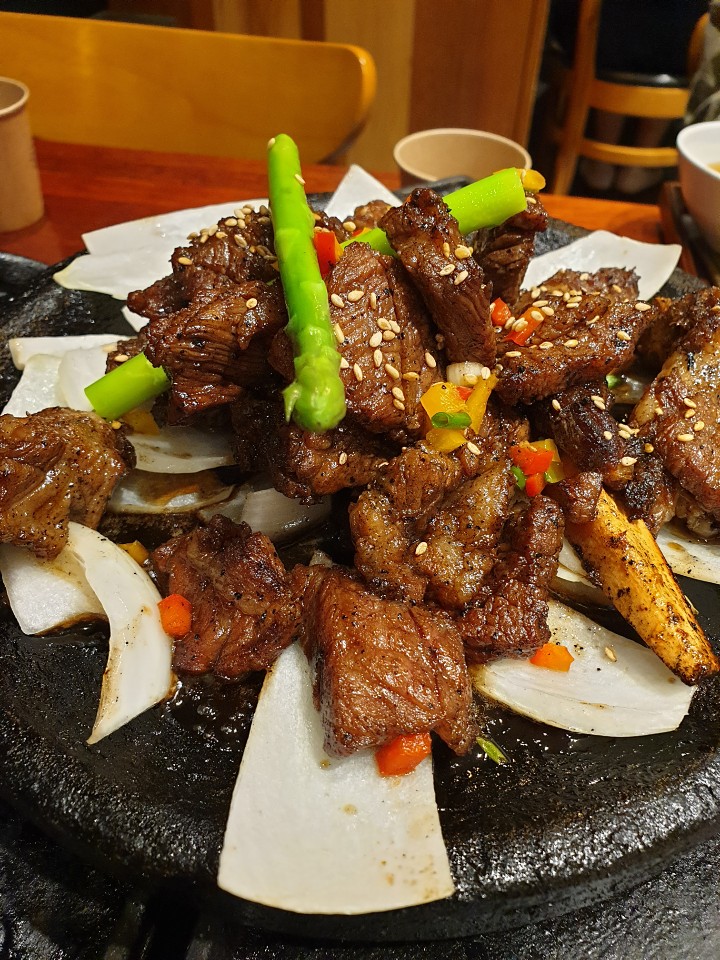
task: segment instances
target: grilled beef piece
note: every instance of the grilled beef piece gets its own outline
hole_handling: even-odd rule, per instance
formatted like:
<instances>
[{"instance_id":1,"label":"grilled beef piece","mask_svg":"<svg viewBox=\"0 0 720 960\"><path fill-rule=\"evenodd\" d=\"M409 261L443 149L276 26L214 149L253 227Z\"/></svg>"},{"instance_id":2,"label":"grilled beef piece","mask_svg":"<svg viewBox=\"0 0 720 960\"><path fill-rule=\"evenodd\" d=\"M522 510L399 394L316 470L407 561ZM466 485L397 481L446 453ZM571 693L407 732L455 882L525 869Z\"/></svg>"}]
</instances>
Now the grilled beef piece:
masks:
<instances>
[{"instance_id":1,"label":"grilled beef piece","mask_svg":"<svg viewBox=\"0 0 720 960\"><path fill-rule=\"evenodd\" d=\"M368 229L372 229L378 226L381 219L391 208L390 204L381 200L373 200L365 204L361 205L355 208L353 215L350 219L355 225L356 230Z\"/></svg>"},{"instance_id":2,"label":"grilled beef piece","mask_svg":"<svg viewBox=\"0 0 720 960\"><path fill-rule=\"evenodd\" d=\"M655 452L644 452L642 442L633 437L629 453L636 460L632 476L622 491L622 497L630 520L642 519L655 535L665 523L669 521L675 513L678 489L676 481L671 477Z\"/></svg>"},{"instance_id":3,"label":"grilled beef piece","mask_svg":"<svg viewBox=\"0 0 720 960\"><path fill-rule=\"evenodd\" d=\"M505 341L506 333L501 329L497 335L503 344L498 350L498 359L504 368L495 392L507 403L529 403L558 393L577 383L602 379L609 373L622 369L632 360L635 344L645 328L649 306L637 300L637 286L634 271L607 269L591 275L567 271L557 273L539 288L540 296L533 297L534 290L523 296L513 310L517 317L534 304L544 319L525 344L519 345Z\"/></svg>"},{"instance_id":4,"label":"grilled beef piece","mask_svg":"<svg viewBox=\"0 0 720 960\"><path fill-rule=\"evenodd\" d=\"M720 311L708 310L680 341L633 412L631 424L639 429L638 439L653 449L666 469L703 509L716 519L720 519L720 364Z\"/></svg>"},{"instance_id":5,"label":"grilled beef piece","mask_svg":"<svg viewBox=\"0 0 720 960\"><path fill-rule=\"evenodd\" d=\"M341 756L389 742L401 734L414 734L435 730L456 753L465 753L474 740L475 729L471 713L472 697L461 641L453 621L440 611L379 598L344 569L312 567L304 597L303 647L315 671L315 694L325 730L325 750L332 755Z\"/></svg>"},{"instance_id":6,"label":"grilled beef piece","mask_svg":"<svg viewBox=\"0 0 720 960\"><path fill-rule=\"evenodd\" d=\"M535 234L547 230L548 216L539 196L527 196L528 208L510 218L499 226L478 232L475 241L474 257L480 265L486 280L491 286L493 299L498 297L511 305L517 301L528 264L534 253Z\"/></svg>"},{"instance_id":7,"label":"grilled beef piece","mask_svg":"<svg viewBox=\"0 0 720 960\"><path fill-rule=\"evenodd\" d=\"M496 340L490 316L490 288L485 282L483 272L460 233L457 223L440 197L428 188L415 189L401 206L389 210L379 223L420 292L436 325L442 333L446 355L451 362L474 361L493 367L496 355Z\"/></svg>"},{"instance_id":8,"label":"grilled beef piece","mask_svg":"<svg viewBox=\"0 0 720 960\"><path fill-rule=\"evenodd\" d=\"M331 315L344 365L340 372L344 383L348 417L369 431L389 433L401 441L418 432L421 424L420 397L438 377L437 367L428 364L434 344L425 310L395 261L372 250L369 244L351 244L333 269L327 281Z\"/></svg>"},{"instance_id":9,"label":"grilled beef piece","mask_svg":"<svg viewBox=\"0 0 720 960\"><path fill-rule=\"evenodd\" d=\"M128 297L128 305L131 310L150 319L164 317L185 307L202 294L204 288L212 288L217 277L222 276L235 283L241 284L250 281L271 281L277 279L276 260L274 252L272 227L268 211L262 206L257 214L248 207L238 209L235 216L220 220L217 225L188 236L189 245L176 248L171 257L172 274L143 290L131 292Z\"/></svg>"},{"instance_id":10,"label":"grilled beef piece","mask_svg":"<svg viewBox=\"0 0 720 960\"><path fill-rule=\"evenodd\" d=\"M95 414L60 408L47 408L22 419L7 415L0 417L0 542L29 547L39 558L52 559L58 555L67 542L67 522L72 521L96 528L117 481L135 465L134 452L121 431L117 431Z\"/></svg>"},{"instance_id":11,"label":"grilled beef piece","mask_svg":"<svg viewBox=\"0 0 720 960\"><path fill-rule=\"evenodd\" d=\"M278 285L250 282L239 285L218 277L215 298L199 304L195 300L190 306L165 317L151 321L145 333L145 353L151 363L164 368L172 380L170 420L178 420L195 413L235 401L242 395L243 387L263 383L270 374L266 356L271 340L287 321L283 295Z\"/></svg>"},{"instance_id":12,"label":"grilled beef piece","mask_svg":"<svg viewBox=\"0 0 720 960\"><path fill-rule=\"evenodd\" d=\"M597 506L603 484L601 474L593 471L583 471L573 476L552 484L548 484L545 488L545 494L560 506L567 521L577 523L589 522L595 519L597 514Z\"/></svg>"},{"instance_id":13,"label":"grilled beef piece","mask_svg":"<svg viewBox=\"0 0 720 960\"><path fill-rule=\"evenodd\" d=\"M266 669L293 639L300 615L300 601L291 586L291 581L270 540L262 533L253 533L245 523L236 524L223 516L214 516L207 527L198 527L192 533L172 539L154 551L151 557L157 569L167 577L167 594L179 593L192 603L192 629L175 643L173 665L178 672L197 674L211 672L224 678L236 678L250 671Z\"/></svg>"},{"instance_id":14,"label":"grilled beef piece","mask_svg":"<svg viewBox=\"0 0 720 960\"><path fill-rule=\"evenodd\" d=\"M332 232L340 243L348 239L350 235L340 220L336 217L328 216L324 210L319 211L313 211L315 223L315 230L324 231L326 230Z\"/></svg>"},{"instance_id":15,"label":"grilled beef piece","mask_svg":"<svg viewBox=\"0 0 720 960\"><path fill-rule=\"evenodd\" d=\"M503 545L506 551L497 562L479 598L457 621L466 647L466 654L470 662L485 662L495 657L513 655L528 656L551 638L547 622L547 606L548 587L556 572L559 553L562 545L564 526L562 512L557 504L542 495L531 500L524 512L508 520L503 536Z\"/></svg>"},{"instance_id":16,"label":"grilled beef piece","mask_svg":"<svg viewBox=\"0 0 720 960\"><path fill-rule=\"evenodd\" d=\"M637 354L652 370L658 371L675 347L676 342L696 325L704 321L708 313L720 311L720 287L709 287L686 295L678 299L658 298L653 300L648 327L637 344Z\"/></svg>"},{"instance_id":17,"label":"grilled beef piece","mask_svg":"<svg viewBox=\"0 0 720 960\"><path fill-rule=\"evenodd\" d=\"M451 456L420 446L407 448L386 467L350 508L350 526L355 549L355 565L372 587L383 595L420 602L427 595L449 609L458 609L475 597L494 560L494 551L508 507L512 482L507 455L508 446L525 436L523 425L509 414L490 408L483 422L474 453L466 444Z\"/></svg>"},{"instance_id":18,"label":"grilled beef piece","mask_svg":"<svg viewBox=\"0 0 720 960\"><path fill-rule=\"evenodd\" d=\"M572 458L573 463L580 470L598 471L607 485L613 489L621 489L632 476L632 464L621 462L628 456L627 443L629 428L618 423L610 413L615 400L605 379L575 385L533 405L530 415L538 435L553 437L559 449Z\"/></svg>"}]
</instances>

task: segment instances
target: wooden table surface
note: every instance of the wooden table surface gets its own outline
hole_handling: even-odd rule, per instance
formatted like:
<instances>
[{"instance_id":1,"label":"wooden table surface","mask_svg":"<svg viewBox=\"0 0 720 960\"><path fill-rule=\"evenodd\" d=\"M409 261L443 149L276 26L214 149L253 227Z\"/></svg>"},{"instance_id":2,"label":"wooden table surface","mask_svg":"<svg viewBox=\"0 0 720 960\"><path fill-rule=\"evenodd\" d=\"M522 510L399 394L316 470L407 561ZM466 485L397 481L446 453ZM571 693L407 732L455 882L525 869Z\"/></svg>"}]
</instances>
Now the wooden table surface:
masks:
<instances>
[{"instance_id":1,"label":"wooden table surface","mask_svg":"<svg viewBox=\"0 0 720 960\"><path fill-rule=\"evenodd\" d=\"M113 224L183 208L267 195L265 164L256 161L211 158L63 144L39 141L36 145L46 207L45 217L36 224L22 231L0 234L0 251L18 254L48 263L55 263L82 249L81 234ZM543 199L551 215L587 229L603 228L636 239L659 243L661 237L658 207L632 203L546 195ZM308 166L303 170L307 191L332 191L345 173L342 167ZM397 173L386 173L378 176L390 189L400 186Z\"/></svg>"}]
</instances>

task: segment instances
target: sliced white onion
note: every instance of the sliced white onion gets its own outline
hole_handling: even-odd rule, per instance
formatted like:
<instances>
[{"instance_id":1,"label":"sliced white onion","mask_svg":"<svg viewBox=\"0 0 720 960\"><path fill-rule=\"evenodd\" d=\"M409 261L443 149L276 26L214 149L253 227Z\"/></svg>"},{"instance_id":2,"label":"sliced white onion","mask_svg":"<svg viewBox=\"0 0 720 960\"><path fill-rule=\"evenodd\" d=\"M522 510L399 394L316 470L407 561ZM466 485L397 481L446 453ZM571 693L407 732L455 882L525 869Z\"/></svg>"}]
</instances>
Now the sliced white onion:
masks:
<instances>
[{"instance_id":1,"label":"sliced white onion","mask_svg":"<svg viewBox=\"0 0 720 960\"><path fill-rule=\"evenodd\" d=\"M8 343L14 365L17 369L22 370L30 357L36 354L41 354L61 357L68 351L90 348L115 346L123 338L113 334L89 334L52 337L25 337L11 338ZM105 350L106 357L111 350Z\"/></svg>"},{"instance_id":2,"label":"sliced white onion","mask_svg":"<svg viewBox=\"0 0 720 960\"><path fill-rule=\"evenodd\" d=\"M156 435L134 433L128 437L136 452L138 469L156 473L193 473L233 464L234 460L230 437L228 433L202 431L191 427L173 426L166 426Z\"/></svg>"},{"instance_id":3,"label":"sliced white onion","mask_svg":"<svg viewBox=\"0 0 720 960\"><path fill-rule=\"evenodd\" d=\"M657 537L658 545L674 573L703 581L720 584L720 543L709 543L696 539L686 530L673 524L662 528Z\"/></svg>"},{"instance_id":4,"label":"sliced white onion","mask_svg":"<svg viewBox=\"0 0 720 960\"><path fill-rule=\"evenodd\" d=\"M83 620L103 616L103 606L89 586L79 563L71 552L64 550L54 560L48 561L39 560L30 550L8 544L0 545L0 569L11 609L23 633L27 635L38 635L69 626Z\"/></svg>"},{"instance_id":5,"label":"sliced white onion","mask_svg":"<svg viewBox=\"0 0 720 960\"><path fill-rule=\"evenodd\" d=\"M334 760L324 754L321 717L313 705L311 669L297 643L283 652L265 679L234 791L220 859L217 885L238 897L281 909L312 914L359 914L407 907L450 896L454 889L435 802L431 760L426 760L405 777L379 777L372 752Z\"/></svg>"},{"instance_id":6,"label":"sliced white onion","mask_svg":"<svg viewBox=\"0 0 720 960\"><path fill-rule=\"evenodd\" d=\"M552 585L554 592L573 602L597 606L612 606L610 601L599 587L593 584L587 576L577 554L568 540L564 539L559 558L558 567Z\"/></svg>"},{"instance_id":7,"label":"sliced white onion","mask_svg":"<svg viewBox=\"0 0 720 960\"><path fill-rule=\"evenodd\" d=\"M102 346L94 346L76 350L68 350L62 355L58 371L58 384L60 393L64 400L63 405L75 410L90 412L93 408L85 393L85 388L105 375L108 354Z\"/></svg>"},{"instance_id":8,"label":"sliced white onion","mask_svg":"<svg viewBox=\"0 0 720 960\"><path fill-rule=\"evenodd\" d=\"M228 500L233 492L234 486L221 484L214 473L208 472L175 475L159 474L135 470L117 484L108 505L110 511L117 514L159 514L185 512L193 512Z\"/></svg>"},{"instance_id":9,"label":"sliced white onion","mask_svg":"<svg viewBox=\"0 0 720 960\"><path fill-rule=\"evenodd\" d=\"M503 659L484 666L471 668L472 682L481 693L523 715L544 723L578 733L618 737L642 736L676 729L688 711L694 689L683 684L648 648L609 631L564 605L551 601L549 619L553 640L567 647L575 659L567 673L536 666L525 660Z\"/></svg>"},{"instance_id":10,"label":"sliced white onion","mask_svg":"<svg viewBox=\"0 0 720 960\"><path fill-rule=\"evenodd\" d=\"M446 373L448 381L458 386L474 386L479 380L483 379L483 371L490 371L482 364L468 361L450 364L447 368Z\"/></svg>"},{"instance_id":11,"label":"sliced white onion","mask_svg":"<svg viewBox=\"0 0 720 960\"><path fill-rule=\"evenodd\" d=\"M171 694L175 683L171 668L172 642L162 628L158 607L160 595L147 574L127 553L93 529L70 522L67 550L74 556L83 568L87 582L102 604L110 624L109 655L103 679L97 716L88 743L95 743Z\"/></svg>"},{"instance_id":12,"label":"sliced white onion","mask_svg":"<svg viewBox=\"0 0 720 960\"><path fill-rule=\"evenodd\" d=\"M35 353L26 363L20 379L3 410L2 414L10 414L17 417L23 417L49 407L64 406L64 399L59 390L58 383L59 357Z\"/></svg>"},{"instance_id":13,"label":"sliced white onion","mask_svg":"<svg viewBox=\"0 0 720 960\"><path fill-rule=\"evenodd\" d=\"M245 522L255 531L264 533L272 540L281 540L296 536L317 525L329 516L331 508L330 498L326 497L318 504L304 505L298 501L287 497L270 486L263 486L261 481L254 484L246 484L238 488L232 498L216 507L210 507L201 511L200 515L207 520L213 515L220 514L236 522Z\"/></svg>"}]
</instances>

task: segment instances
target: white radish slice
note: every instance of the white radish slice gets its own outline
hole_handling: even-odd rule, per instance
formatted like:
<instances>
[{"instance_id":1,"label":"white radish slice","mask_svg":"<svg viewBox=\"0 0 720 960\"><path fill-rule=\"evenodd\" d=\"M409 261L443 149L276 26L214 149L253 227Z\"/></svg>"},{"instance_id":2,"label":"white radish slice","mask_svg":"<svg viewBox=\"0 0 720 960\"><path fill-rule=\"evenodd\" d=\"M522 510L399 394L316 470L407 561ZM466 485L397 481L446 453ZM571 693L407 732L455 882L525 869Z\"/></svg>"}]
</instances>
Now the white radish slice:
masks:
<instances>
[{"instance_id":1,"label":"white radish slice","mask_svg":"<svg viewBox=\"0 0 720 960\"><path fill-rule=\"evenodd\" d=\"M192 473L233 464L234 460L229 435L225 433L202 431L191 427L173 426L166 426L156 435L133 433L128 438L135 449L138 469L158 473Z\"/></svg>"},{"instance_id":2,"label":"white radish slice","mask_svg":"<svg viewBox=\"0 0 720 960\"><path fill-rule=\"evenodd\" d=\"M17 369L22 370L30 357L36 354L42 354L62 357L66 352L82 349L100 347L115 347L123 338L113 334L88 334L53 337L27 337L11 338L8 343L14 365ZM105 349L105 355L112 351Z\"/></svg>"},{"instance_id":3,"label":"white radish slice","mask_svg":"<svg viewBox=\"0 0 720 960\"><path fill-rule=\"evenodd\" d=\"M82 568L72 553L65 549L53 560L45 561L39 559L28 549L5 544L0 546L0 569L7 593L10 606L22 632L27 635L38 635L69 626L80 621L104 616L103 606L87 583Z\"/></svg>"},{"instance_id":4,"label":"white radish slice","mask_svg":"<svg viewBox=\"0 0 720 960\"><path fill-rule=\"evenodd\" d=\"M637 643L612 633L570 608L551 600L548 620L553 640L567 647L575 659L567 673L533 665L526 660L506 659L470 669L473 683L479 692L532 719L574 732L617 737L641 736L675 730L688 711L694 690L675 677L653 652Z\"/></svg>"},{"instance_id":5,"label":"white radish slice","mask_svg":"<svg viewBox=\"0 0 720 960\"><path fill-rule=\"evenodd\" d=\"M118 482L108 503L108 510L117 514L160 514L196 511L229 500L235 487L222 484L212 472L172 475L153 473L136 470Z\"/></svg>"},{"instance_id":6,"label":"white radish slice","mask_svg":"<svg viewBox=\"0 0 720 960\"><path fill-rule=\"evenodd\" d=\"M35 354L27 361L20 379L1 413L19 417L23 417L49 407L64 406L64 400L58 386L59 357L40 354Z\"/></svg>"},{"instance_id":7,"label":"white radish slice","mask_svg":"<svg viewBox=\"0 0 720 960\"><path fill-rule=\"evenodd\" d=\"M720 543L710 543L699 540L677 525L662 527L657 537L658 545L674 573L698 580L720 584Z\"/></svg>"},{"instance_id":8,"label":"white radish slice","mask_svg":"<svg viewBox=\"0 0 720 960\"><path fill-rule=\"evenodd\" d=\"M217 885L234 895L279 909L310 914L359 914L407 907L450 896L454 889L435 802L431 760L426 760L405 777L380 777L371 751L338 760L324 754L322 721L313 704L311 669L297 643L284 651L270 671L262 689L234 791L220 859Z\"/></svg>"},{"instance_id":9,"label":"white radish slice","mask_svg":"<svg viewBox=\"0 0 720 960\"><path fill-rule=\"evenodd\" d=\"M58 371L58 384L60 393L64 400L63 405L75 410L90 412L93 408L85 393L85 388L100 378L105 374L108 355L102 345L75 350L69 350L62 355Z\"/></svg>"},{"instance_id":10,"label":"white radish slice","mask_svg":"<svg viewBox=\"0 0 720 960\"><path fill-rule=\"evenodd\" d=\"M250 485L244 485L237 489L232 498L215 507L209 507L201 511L201 516L207 520L213 515L220 514L236 522L245 522L255 531L264 533L272 540L281 540L295 536L317 525L329 516L331 508L330 498L325 498L318 504L304 505L299 501L286 497L272 487L262 487Z\"/></svg>"},{"instance_id":11,"label":"white radish slice","mask_svg":"<svg viewBox=\"0 0 720 960\"><path fill-rule=\"evenodd\" d=\"M96 531L71 522L66 550L76 558L82 567L88 583L102 604L110 625L109 654L103 679L97 716L88 743L96 743L172 693L174 685L172 670L172 641L162 628L158 607L160 595L147 574L127 553Z\"/></svg>"}]
</instances>

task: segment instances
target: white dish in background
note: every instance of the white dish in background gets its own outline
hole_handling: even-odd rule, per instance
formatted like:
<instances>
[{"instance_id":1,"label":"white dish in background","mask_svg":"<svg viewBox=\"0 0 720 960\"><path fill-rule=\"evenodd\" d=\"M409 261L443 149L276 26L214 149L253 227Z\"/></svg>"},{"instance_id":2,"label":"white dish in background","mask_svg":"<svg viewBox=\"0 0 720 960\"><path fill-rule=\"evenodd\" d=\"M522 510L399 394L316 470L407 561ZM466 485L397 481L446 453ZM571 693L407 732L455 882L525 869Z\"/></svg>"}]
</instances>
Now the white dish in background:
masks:
<instances>
[{"instance_id":1,"label":"white dish in background","mask_svg":"<svg viewBox=\"0 0 720 960\"><path fill-rule=\"evenodd\" d=\"M685 127L677 136L679 179L685 204L705 240L715 251L720 252L720 170L710 168L710 164L720 164L720 121L709 121Z\"/></svg>"}]
</instances>

